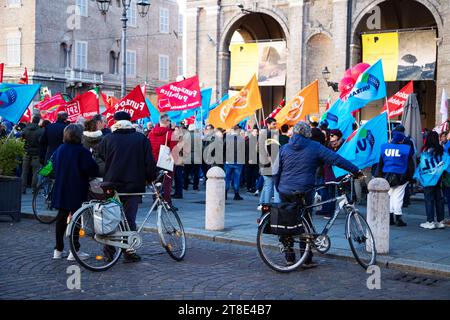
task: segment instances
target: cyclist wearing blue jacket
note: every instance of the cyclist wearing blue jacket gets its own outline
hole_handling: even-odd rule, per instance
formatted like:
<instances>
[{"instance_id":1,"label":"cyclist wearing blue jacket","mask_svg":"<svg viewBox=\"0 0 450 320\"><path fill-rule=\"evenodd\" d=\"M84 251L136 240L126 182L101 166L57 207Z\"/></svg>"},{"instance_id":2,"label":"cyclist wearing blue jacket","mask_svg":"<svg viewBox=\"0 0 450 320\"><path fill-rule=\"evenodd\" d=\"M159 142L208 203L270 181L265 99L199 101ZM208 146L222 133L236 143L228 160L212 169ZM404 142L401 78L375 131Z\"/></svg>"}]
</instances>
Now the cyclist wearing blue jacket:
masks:
<instances>
[{"instance_id":1,"label":"cyclist wearing blue jacket","mask_svg":"<svg viewBox=\"0 0 450 320\"><path fill-rule=\"evenodd\" d=\"M277 174L274 177L275 186L280 193L280 197L283 202L292 202L297 200L292 194L295 192L306 192L311 190L315 185L315 174L318 168L324 163L342 168L358 176L360 175L359 169L349 161L317 142L310 140L312 135L310 126L305 122L300 121L294 126L293 133L294 133L289 142L280 149L280 154ZM295 255L292 247L293 243L288 240L285 244L285 254L287 262L295 261ZM302 267L313 267L317 265L312 263L312 254L309 255ZM309 191L306 195L306 202L308 205L313 203L313 193ZM308 215L305 219L311 219Z\"/></svg>"}]
</instances>

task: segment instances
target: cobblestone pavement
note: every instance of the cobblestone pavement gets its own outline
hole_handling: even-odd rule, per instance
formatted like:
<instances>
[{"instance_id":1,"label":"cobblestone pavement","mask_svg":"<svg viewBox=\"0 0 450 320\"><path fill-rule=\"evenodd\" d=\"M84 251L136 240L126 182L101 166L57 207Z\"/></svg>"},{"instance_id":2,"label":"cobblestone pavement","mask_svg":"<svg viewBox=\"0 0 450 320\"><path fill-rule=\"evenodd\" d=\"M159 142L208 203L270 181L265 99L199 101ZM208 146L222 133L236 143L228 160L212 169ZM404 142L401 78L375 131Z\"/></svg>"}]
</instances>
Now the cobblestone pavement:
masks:
<instances>
[{"instance_id":1,"label":"cobblestone pavement","mask_svg":"<svg viewBox=\"0 0 450 320\"><path fill-rule=\"evenodd\" d=\"M68 275L66 271L68 266L75 264L65 260L55 261L51 259L54 242L54 225L44 225L32 220L24 219L19 223L11 223L3 218L0 223L0 299L66 299L70 300L91 299L342 299L450 299L450 280L434 278L419 284L397 280L402 274L397 270L382 269L381 290L369 290L366 285L368 275L359 265L347 261L322 257L318 258L319 265L317 269L298 271L288 274L278 274L264 265L258 256L256 248L189 238L187 255L183 262L175 262L167 255L159 244L157 237L151 233L144 235L144 245L139 252L144 260L134 264L124 264L120 261L110 270L100 273L94 273L83 269L81 275L81 290L68 290L66 283Z\"/></svg>"}]
</instances>

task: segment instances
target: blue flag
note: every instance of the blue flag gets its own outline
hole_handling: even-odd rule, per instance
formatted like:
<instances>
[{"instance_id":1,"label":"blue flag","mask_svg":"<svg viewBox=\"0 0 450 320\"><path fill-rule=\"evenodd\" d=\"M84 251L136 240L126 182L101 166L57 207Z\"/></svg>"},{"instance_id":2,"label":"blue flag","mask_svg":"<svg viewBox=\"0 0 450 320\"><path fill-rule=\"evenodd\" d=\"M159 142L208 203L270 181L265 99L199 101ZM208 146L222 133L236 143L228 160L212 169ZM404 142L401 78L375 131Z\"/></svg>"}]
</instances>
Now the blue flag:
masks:
<instances>
[{"instance_id":1,"label":"blue flag","mask_svg":"<svg viewBox=\"0 0 450 320\"><path fill-rule=\"evenodd\" d=\"M24 85L20 84L0 83L0 116L5 119L15 124L17 124L27 108L40 88L40 84Z\"/></svg>"},{"instance_id":2,"label":"blue flag","mask_svg":"<svg viewBox=\"0 0 450 320\"><path fill-rule=\"evenodd\" d=\"M384 78L382 63L381 59L361 74L358 79L356 83L350 93L348 98L344 104L344 108L348 108L348 111L351 112L360 109L370 102L381 99L386 97L386 84Z\"/></svg>"},{"instance_id":3,"label":"blue flag","mask_svg":"<svg viewBox=\"0 0 450 320\"><path fill-rule=\"evenodd\" d=\"M146 103L150 113L150 121L154 124L160 123L159 122L159 118L160 114L158 109L154 106L148 98L145 98Z\"/></svg>"},{"instance_id":4,"label":"blue flag","mask_svg":"<svg viewBox=\"0 0 450 320\"><path fill-rule=\"evenodd\" d=\"M337 152L340 155L351 162L360 169L366 168L374 164L379 162L380 154L382 145L388 142L387 113L383 113L369 121L347 139L347 140ZM348 173L346 171L334 166L333 171L336 177L340 177Z\"/></svg>"},{"instance_id":5,"label":"blue flag","mask_svg":"<svg viewBox=\"0 0 450 320\"><path fill-rule=\"evenodd\" d=\"M429 152L422 152L419 163L414 174L414 178L418 180L420 184L424 187L431 187L436 186L444 171L449 171L450 157L448 153L443 153L443 156L436 156Z\"/></svg>"},{"instance_id":6,"label":"blue flag","mask_svg":"<svg viewBox=\"0 0 450 320\"><path fill-rule=\"evenodd\" d=\"M321 123L325 123L328 124L328 129L332 130L337 129L341 131L345 140L352 134L353 130L353 124L355 121L354 117L351 114L346 108L343 108L344 102L339 98L329 109L326 113L322 116Z\"/></svg>"},{"instance_id":7,"label":"blue flag","mask_svg":"<svg viewBox=\"0 0 450 320\"><path fill-rule=\"evenodd\" d=\"M178 123L187 118L191 117L196 114L198 115L202 109L207 109L209 108L212 92L212 88L207 88L202 90L201 91L201 95L202 103L201 107L199 107L187 110L179 111L173 111L167 112L171 121Z\"/></svg>"}]
</instances>

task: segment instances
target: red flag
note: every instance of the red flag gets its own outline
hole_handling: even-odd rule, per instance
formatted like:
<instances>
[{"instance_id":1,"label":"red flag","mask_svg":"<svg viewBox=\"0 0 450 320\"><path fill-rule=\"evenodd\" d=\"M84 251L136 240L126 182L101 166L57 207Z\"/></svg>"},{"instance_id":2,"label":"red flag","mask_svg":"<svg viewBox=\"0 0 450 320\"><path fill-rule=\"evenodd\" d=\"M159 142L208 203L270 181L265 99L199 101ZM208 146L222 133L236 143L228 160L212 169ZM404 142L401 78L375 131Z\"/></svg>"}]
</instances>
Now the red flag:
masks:
<instances>
[{"instance_id":1,"label":"red flag","mask_svg":"<svg viewBox=\"0 0 450 320\"><path fill-rule=\"evenodd\" d=\"M387 102L384 106L381 112L387 111L387 107L389 111L389 118L393 118L397 116L399 116L403 113L406 102L409 95L413 93L414 90L413 85L413 81L410 81L409 83L393 96L389 98Z\"/></svg>"},{"instance_id":2,"label":"red flag","mask_svg":"<svg viewBox=\"0 0 450 320\"><path fill-rule=\"evenodd\" d=\"M32 113L30 108L27 108L25 112L19 121L19 123L30 123L32 118Z\"/></svg>"},{"instance_id":3,"label":"red flag","mask_svg":"<svg viewBox=\"0 0 450 320\"><path fill-rule=\"evenodd\" d=\"M119 101L119 100L112 96L108 96L102 92L101 94L102 98L103 101L106 108L107 109L113 109L114 105L116 105Z\"/></svg>"},{"instance_id":4,"label":"red flag","mask_svg":"<svg viewBox=\"0 0 450 320\"><path fill-rule=\"evenodd\" d=\"M331 97L329 96L326 103L325 111L328 111L329 107L330 109L331 103Z\"/></svg>"},{"instance_id":5,"label":"red flag","mask_svg":"<svg viewBox=\"0 0 450 320\"><path fill-rule=\"evenodd\" d=\"M0 83L4 82L3 81L3 75L4 67L4 63L0 63Z\"/></svg>"},{"instance_id":6,"label":"red flag","mask_svg":"<svg viewBox=\"0 0 450 320\"><path fill-rule=\"evenodd\" d=\"M86 119L90 119L94 116L100 113L99 108L99 92L98 88L94 88L82 94L77 95L73 100L66 104L65 109L68 115L68 120L71 122L76 122L79 117L82 117Z\"/></svg>"},{"instance_id":7,"label":"red flag","mask_svg":"<svg viewBox=\"0 0 450 320\"><path fill-rule=\"evenodd\" d=\"M56 122L57 112L64 109L67 103L66 101L60 93L59 93L54 96L50 98L44 100L35 105L35 108L39 110L42 119L51 121L52 122Z\"/></svg>"},{"instance_id":8,"label":"red flag","mask_svg":"<svg viewBox=\"0 0 450 320\"><path fill-rule=\"evenodd\" d=\"M101 114L107 117L108 125L110 127L113 123L113 117L115 112L120 111L124 111L128 112L131 116L131 121L134 121L143 118L149 117L150 115L148 108L146 104L144 95L143 95L141 86L138 85L126 96L119 101L112 107L107 107L106 111Z\"/></svg>"},{"instance_id":9,"label":"red flag","mask_svg":"<svg viewBox=\"0 0 450 320\"><path fill-rule=\"evenodd\" d=\"M160 112L177 111L181 111L196 108L201 106L201 98L198 75L178 82L171 83L156 89L156 93L158 94L158 108Z\"/></svg>"},{"instance_id":10,"label":"red flag","mask_svg":"<svg viewBox=\"0 0 450 320\"><path fill-rule=\"evenodd\" d=\"M28 76L27 69L25 66L25 70L23 74L18 83L19 84L28 84Z\"/></svg>"}]
</instances>

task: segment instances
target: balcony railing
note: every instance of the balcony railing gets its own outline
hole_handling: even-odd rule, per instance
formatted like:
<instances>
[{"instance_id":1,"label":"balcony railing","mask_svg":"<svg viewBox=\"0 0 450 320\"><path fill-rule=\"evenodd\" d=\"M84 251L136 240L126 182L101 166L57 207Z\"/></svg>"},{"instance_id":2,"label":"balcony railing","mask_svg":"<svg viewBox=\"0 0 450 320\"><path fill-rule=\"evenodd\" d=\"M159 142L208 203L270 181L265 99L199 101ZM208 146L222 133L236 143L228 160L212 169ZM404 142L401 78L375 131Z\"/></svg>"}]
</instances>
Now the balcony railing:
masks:
<instances>
[{"instance_id":1,"label":"balcony railing","mask_svg":"<svg viewBox=\"0 0 450 320\"><path fill-rule=\"evenodd\" d=\"M72 69L66 69L65 72L65 77L67 81L72 82L77 82L95 84L102 84L103 82L103 73L99 72L95 72L82 70Z\"/></svg>"}]
</instances>

